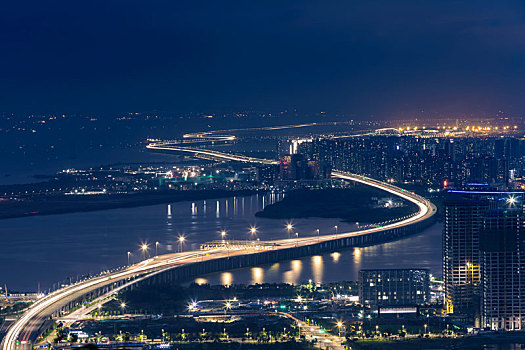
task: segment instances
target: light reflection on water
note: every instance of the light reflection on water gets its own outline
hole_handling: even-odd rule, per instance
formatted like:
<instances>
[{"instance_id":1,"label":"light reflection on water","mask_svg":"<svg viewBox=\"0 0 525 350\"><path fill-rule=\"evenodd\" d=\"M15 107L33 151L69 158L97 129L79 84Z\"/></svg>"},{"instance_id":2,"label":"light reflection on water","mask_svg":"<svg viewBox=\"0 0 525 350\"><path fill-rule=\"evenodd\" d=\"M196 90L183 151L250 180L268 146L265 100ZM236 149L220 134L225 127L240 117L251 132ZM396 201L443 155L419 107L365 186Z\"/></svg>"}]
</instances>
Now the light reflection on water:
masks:
<instances>
[{"instance_id":1,"label":"light reflection on water","mask_svg":"<svg viewBox=\"0 0 525 350\"><path fill-rule=\"evenodd\" d=\"M390 242L370 247L355 247L321 255L312 256L290 261L281 262L276 264L259 266L263 271L264 283L286 283L295 284L306 282L310 279L316 283L322 283L346 280L358 280L358 274L361 269L386 268L429 268L432 274L441 275L441 224L437 223L427 229L421 233L398 241ZM231 283L238 284L254 283L254 279L249 277L245 268L229 272L232 276ZM223 284L217 274L210 274L206 276L210 284Z\"/></svg>"},{"instance_id":2,"label":"light reflection on water","mask_svg":"<svg viewBox=\"0 0 525 350\"><path fill-rule=\"evenodd\" d=\"M124 265L127 261L127 251L131 252L131 262L137 262L141 257L139 242L150 242L150 256L155 254L155 241L159 242L159 254L174 252L180 248L178 238L182 233L186 238L182 249L198 249L201 243L221 238L220 231L227 230L226 239L246 239L250 237L249 227L253 225L258 228L254 238L267 239L287 238L289 234L283 220L257 218L253 215L265 205L281 200L282 194L260 194L251 196L176 203L143 207L115 209L103 211L23 218L0 221L0 230L2 241L0 248L0 282L8 284L11 289L36 290L38 281L44 290L54 283L80 274L95 273L111 268ZM274 281L297 283L306 280L327 281L355 279L360 268L408 266L429 267L436 275L441 273L441 229L439 225L435 225L422 234L399 241L366 248L357 248L315 257L311 257L259 267L253 274L251 269L234 271L204 277L211 283L252 283ZM340 232L355 230L355 223L345 223L335 219L310 218L293 220L294 232L298 232L301 237L318 235L315 229L319 228L321 234L333 234L335 224Z\"/></svg>"}]
</instances>

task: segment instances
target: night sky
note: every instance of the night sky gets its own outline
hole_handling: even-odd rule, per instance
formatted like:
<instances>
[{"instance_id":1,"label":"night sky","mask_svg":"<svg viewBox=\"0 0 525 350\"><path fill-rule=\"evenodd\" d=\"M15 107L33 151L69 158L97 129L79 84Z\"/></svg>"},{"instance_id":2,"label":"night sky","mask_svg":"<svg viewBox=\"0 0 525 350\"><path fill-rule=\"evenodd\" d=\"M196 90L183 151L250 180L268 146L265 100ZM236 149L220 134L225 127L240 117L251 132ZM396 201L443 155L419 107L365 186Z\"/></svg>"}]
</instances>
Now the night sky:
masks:
<instances>
[{"instance_id":1,"label":"night sky","mask_svg":"<svg viewBox=\"0 0 525 350\"><path fill-rule=\"evenodd\" d=\"M202 1L191 0L145 1L85 1L4 1L0 7L0 111L21 113L74 112L103 113L156 110L179 112L200 111L237 111L245 109L269 110L295 108L304 111L325 111L361 116L393 117L418 115L469 116L493 116L500 110L507 114L521 116L525 106L525 1L394 1L390 0L366 1L290 1L286 0Z\"/></svg>"}]
</instances>

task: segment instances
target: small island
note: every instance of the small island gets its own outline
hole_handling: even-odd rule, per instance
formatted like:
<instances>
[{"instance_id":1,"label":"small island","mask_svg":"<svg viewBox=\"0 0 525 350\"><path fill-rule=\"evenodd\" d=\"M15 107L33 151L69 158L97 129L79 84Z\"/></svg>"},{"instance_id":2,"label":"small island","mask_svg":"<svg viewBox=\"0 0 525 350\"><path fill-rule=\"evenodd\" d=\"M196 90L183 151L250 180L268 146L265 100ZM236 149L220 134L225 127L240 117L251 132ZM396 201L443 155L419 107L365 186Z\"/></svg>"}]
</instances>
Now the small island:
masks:
<instances>
[{"instance_id":1,"label":"small island","mask_svg":"<svg viewBox=\"0 0 525 350\"><path fill-rule=\"evenodd\" d=\"M288 192L284 199L276 203L267 206L255 215L259 217L278 219L287 219L316 217L325 218L338 218L348 222L358 222L362 224L378 223L398 218L416 213L418 209L415 204L380 190L361 185L350 188L325 189L317 190L301 189Z\"/></svg>"}]
</instances>

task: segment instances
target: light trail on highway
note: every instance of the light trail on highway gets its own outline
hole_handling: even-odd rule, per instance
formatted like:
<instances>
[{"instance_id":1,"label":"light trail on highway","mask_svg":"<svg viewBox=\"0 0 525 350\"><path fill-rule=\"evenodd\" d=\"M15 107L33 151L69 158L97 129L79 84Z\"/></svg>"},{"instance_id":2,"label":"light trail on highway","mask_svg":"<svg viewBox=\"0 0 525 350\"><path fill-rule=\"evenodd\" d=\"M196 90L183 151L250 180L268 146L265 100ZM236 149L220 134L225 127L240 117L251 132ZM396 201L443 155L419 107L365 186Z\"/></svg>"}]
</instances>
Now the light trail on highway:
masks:
<instances>
[{"instance_id":1,"label":"light trail on highway","mask_svg":"<svg viewBox=\"0 0 525 350\"><path fill-rule=\"evenodd\" d=\"M38 335L39 327L53 313L77 298L101 287L137 277L146 278L184 264L189 264L212 259L216 259L240 255L257 254L266 250L251 247L238 248L221 247L209 250L190 251L181 253L168 254L155 257L117 271L66 286L45 296L37 301L17 320L11 325L2 342L0 350L12 350L29 348ZM333 171L332 176L343 180L355 182L380 189L416 204L419 211L414 215L399 221L379 227L357 231L315 236L269 241L263 242L272 244L272 249L285 249L317 244L337 239L366 235L373 233L414 224L428 219L436 213L436 207L425 198L414 193L390 184L367 177L343 172ZM205 156L224 161L235 161L247 163L270 164L278 164L277 161L224 153L216 151L186 147L174 142L154 142L147 145L147 149L158 150L166 150L187 153L194 156ZM202 138L217 137L231 138L231 136L219 136L203 135ZM199 138L198 134L191 134L191 137ZM18 340L21 344L17 345Z\"/></svg>"}]
</instances>

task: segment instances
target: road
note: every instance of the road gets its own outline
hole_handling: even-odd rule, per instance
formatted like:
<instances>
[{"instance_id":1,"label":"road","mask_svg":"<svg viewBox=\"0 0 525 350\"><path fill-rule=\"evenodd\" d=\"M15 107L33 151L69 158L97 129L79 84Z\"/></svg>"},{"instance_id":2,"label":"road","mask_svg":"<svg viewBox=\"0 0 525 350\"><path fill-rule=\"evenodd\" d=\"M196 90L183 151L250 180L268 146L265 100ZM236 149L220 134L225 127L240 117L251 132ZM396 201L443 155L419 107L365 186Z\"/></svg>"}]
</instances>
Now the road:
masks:
<instances>
[{"instance_id":1,"label":"road","mask_svg":"<svg viewBox=\"0 0 525 350\"><path fill-rule=\"evenodd\" d=\"M193 156L200 157L204 156L226 161L236 161L246 163L265 164L270 165L274 164L275 165L280 163L277 161L259 158L250 157L239 155L234 155L216 151L196 148L193 148L181 146L181 144L177 142L159 142L157 143L152 143L146 146L147 149L155 150L172 151L178 152L189 153Z\"/></svg>"},{"instance_id":2,"label":"road","mask_svg":"<svg viewBox=\"0 0 525 350\"><path fill-rule=\"evenodd\" d=\"M42 324L48 320L53 313L77 298L101 287L117 282L138 277L147 278L180 265L193 263L205 260L223 258L229 256L252 254L260 253L262 251L252 247L228 249L221 247L215 249L203 251L192 251L158 256L128 267L69 285L49 294L35 302L21 317L11 325L0 346L0 350L28 349L39 335ZM326 235L295 238L263 242L274 244L273 249L283 249L300 246L315 244L326 241L359 235L365 235L375 232L413 224L427 219L434 215L436 211L435 206L423 197L390 184L359 175L337 172L333 172L333 176L340 179L357 182L380 189L407 200L417 205L419 210L415 215L380 227L357 231ZM149 149L168 149L198 155L203 154L221 160L235 161L265 164L276 164L276 161L229 154L219 152L185 147L168 143L159 142L148 145Z\"/></svg>"},{"instance_id":3,"label":"road","mask_svg":"<svg viewBox=\"0 0 525 350\"><path fill-rule=\"evenodd\" d=\"M311 341L315 341L315 347L322 349L340 350L344 350L346 348L342 344L346 338L337 336L327 332L320 327L315 325L310 325L303 321L288 313L281 312L280 315L287 318L291 319L296 322L299 328L300 335L304 335L307 340Z\"/></svg>"}]
</instances>

